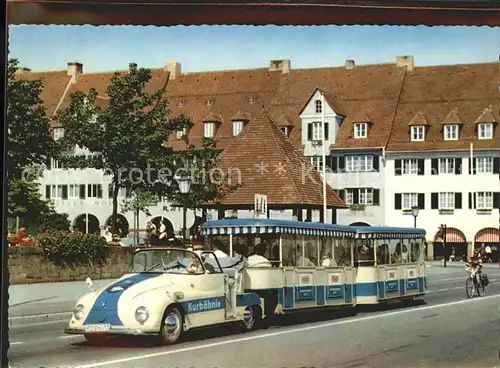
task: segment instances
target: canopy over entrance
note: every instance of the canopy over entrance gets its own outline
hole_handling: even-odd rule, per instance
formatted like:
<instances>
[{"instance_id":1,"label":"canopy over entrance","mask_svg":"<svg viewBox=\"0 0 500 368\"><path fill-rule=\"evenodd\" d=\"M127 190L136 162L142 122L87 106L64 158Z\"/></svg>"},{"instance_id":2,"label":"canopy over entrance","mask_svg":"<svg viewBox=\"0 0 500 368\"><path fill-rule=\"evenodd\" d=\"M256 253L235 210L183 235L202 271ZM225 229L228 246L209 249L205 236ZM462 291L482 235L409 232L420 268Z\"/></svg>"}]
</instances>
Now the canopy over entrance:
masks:
<instances>
[{"instance_id":1,"label":"canopy over entrance","mask_svg":"<svg viewBox=\"0 0 500 368\"><path fill-rule=\"evenodd\" d=\"M449 243L464 243L466 242L466 238L462 231L458 229L450 227L447 227L446 232L446 242ZM443 242L443 239L440 237L438 232L437 231L434 237L434 242Z\"/></svg>"}]
</instances>

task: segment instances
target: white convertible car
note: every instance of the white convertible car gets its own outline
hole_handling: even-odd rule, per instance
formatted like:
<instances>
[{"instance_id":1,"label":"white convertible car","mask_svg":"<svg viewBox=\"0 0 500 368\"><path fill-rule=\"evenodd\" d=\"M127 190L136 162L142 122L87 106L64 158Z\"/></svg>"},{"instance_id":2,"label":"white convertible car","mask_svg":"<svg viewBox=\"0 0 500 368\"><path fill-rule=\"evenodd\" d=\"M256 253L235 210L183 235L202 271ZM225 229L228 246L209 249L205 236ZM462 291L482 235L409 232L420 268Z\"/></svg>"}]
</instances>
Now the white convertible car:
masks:
<instances>
[{"instance_id":1,"label":"white convertible car","mask_svg":"<svg viewBox=\"0 0 500 368\"><path fill-rule=\"evenodd\" d=\"M149 335L158 336L163 344L174 344L179 340L185 331L195 328L228 323L240 323L244 330L252 330L257 327L264 317L264 301L256 294L241 291L241 275L236 268L221 268L216 256L211 252L201 252L197 254L188 250L175 248L154 248L138 249L133 256L130 272L118 280L98 290L92 291L81 297L76 304L69 326L64 331L68 334L83 334L88 341L98 341L102 336L115 335ZM91 280L87 278L87 284L91 289Z\"/></svg>"}]
</instances>

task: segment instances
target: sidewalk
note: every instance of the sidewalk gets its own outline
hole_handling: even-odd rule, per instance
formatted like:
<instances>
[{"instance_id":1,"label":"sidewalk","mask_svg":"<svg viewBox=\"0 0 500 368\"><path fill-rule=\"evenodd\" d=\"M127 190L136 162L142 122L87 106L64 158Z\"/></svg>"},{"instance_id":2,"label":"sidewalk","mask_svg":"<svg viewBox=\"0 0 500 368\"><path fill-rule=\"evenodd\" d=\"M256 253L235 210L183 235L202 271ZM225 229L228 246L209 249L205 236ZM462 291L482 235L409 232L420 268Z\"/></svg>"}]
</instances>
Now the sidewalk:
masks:
<instances>
[{"instance_id":1,"label":"sidewalk","mask_svg":"<svg viewBox=\"0 0 500 368\"><path fill-rule=\"evenodd\" d=\"M465 262L459 261L451 261L453 262L448 261L446 267L460 267L465 268ZM444 269L444 262L442 261L427 261L426 264L427 267L443 267ZM483 268L487 269L491 269L492 268L496 269L500 268L498 263L483 263Z\"/></svg>"},{"instance_id":2,"label":"sidewalk","mask_svg":"<svg viewBox=\"0 0 500 368\"><path fill-rule=\"evenodd\" d=\"M75 282L47 283L17 285L11 285L9 288L9 326L21 325L35 323L69 320L76 302L80 296L90 291L83 280ZM93 280L93 288L97 289L113 281L114 280Z\"/></svg>"}]
</instances>

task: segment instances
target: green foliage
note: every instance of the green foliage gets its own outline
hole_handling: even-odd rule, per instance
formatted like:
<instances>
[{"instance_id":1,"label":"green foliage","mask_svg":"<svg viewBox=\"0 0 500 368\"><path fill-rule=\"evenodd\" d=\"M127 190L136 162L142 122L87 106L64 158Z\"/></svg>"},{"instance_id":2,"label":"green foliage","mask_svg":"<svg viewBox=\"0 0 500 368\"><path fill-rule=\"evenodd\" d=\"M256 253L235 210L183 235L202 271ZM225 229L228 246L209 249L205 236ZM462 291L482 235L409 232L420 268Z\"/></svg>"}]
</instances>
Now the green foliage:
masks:
<instances>
[{"instance_id":1,"label":"green foliage","mask_svg":"<svg viewBox=\"0 0 500 368\"><path fill-rule=\"evenodd\" d=\"M7 106L8 140L7 171L9 180L21 179L23 170L36 165L45 164L47 157L58 155L57 145L50 134L50 121L46 114L41 95L43 88L43 81L38 79L34 80L21 79L15 74L18 67L18 60L10 59L8 65Z\"/></svg>"},{"instance_id":2,"label":"green foliage","mask_svg":"<svg viewBox=\"0 0 500 368\"><path fill-rule=\"evenodd\" d=\"M106 264L106 260L108 255L105 239L95 234L84 234L76 232L51 232L45 235L39 235L37 239L39 244L43 248L44 253L48 260L63 268L83 266L89 266L96 265L100 267Z\"/></svg>"},{"instance_id":3,"label":"green foliage","mask_svg":"<svg viewBox=\"0 0 500 368\"><path fill-rule=\"evenodd\" d=\"M132 212L136 213L141 212L145 213L147 216L151 216L149 209L149 207L154 205L157 203L158 197L154 194L149 191L138 188L135 191L135 195L130 199L126 199L122 204L122 212L126 213L127 212Z\"/></svg>"}]
</instances>

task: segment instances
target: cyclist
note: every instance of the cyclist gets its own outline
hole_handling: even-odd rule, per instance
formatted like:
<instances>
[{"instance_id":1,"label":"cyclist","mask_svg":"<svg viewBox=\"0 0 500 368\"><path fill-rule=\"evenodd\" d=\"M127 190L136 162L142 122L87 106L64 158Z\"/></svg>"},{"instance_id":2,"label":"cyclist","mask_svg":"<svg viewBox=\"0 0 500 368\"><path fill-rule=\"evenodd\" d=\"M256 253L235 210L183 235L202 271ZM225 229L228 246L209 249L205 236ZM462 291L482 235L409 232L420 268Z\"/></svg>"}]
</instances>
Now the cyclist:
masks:
<instances>
[{"instance_id":1,"label":"cyclist","mask_svg":"<svg viewBox=\"0 0 500 368\"><path fill-rule=\"evenodd\" d=\"M482 270L481 272L482 266L482 258L479 249L475 249L472 255L469 259L469 263L472 269L478 269L476 274L477 280L480 286L481 282L481 276Z\"/></svg>"}]
</instances>

